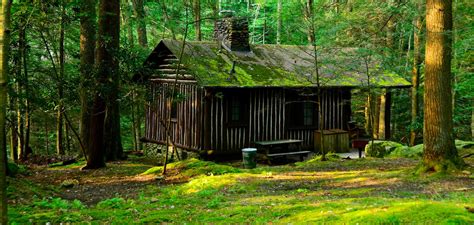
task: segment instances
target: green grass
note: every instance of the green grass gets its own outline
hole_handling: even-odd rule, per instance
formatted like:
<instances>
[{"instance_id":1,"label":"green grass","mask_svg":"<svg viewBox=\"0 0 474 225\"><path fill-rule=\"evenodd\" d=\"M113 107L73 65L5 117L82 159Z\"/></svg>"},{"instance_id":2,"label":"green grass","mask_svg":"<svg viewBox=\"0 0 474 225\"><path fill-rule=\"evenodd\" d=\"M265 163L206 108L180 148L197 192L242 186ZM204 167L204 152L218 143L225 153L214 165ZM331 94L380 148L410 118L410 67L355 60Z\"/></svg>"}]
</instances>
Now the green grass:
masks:
<instances>
[{"instance_id":1,"label":"green grass","mask_svg":"<svg viewBox=\"0 0 474 225\"><path fill-rule=\"evenodd\" d=\"M474 214L467 211L464 206L474 207L473 179L466 175L454 175L450 177L415 176L412 172L417 162L389 159L339 160L320 162L315 160L299 163L295 166L260 167L252 170L242 169L220 164L193 159L170 164L170 179L184 176L188 179L183 182L158 185L153 183L143 188L136 199L124 199L119 196L104 200L92 206L86 206L77 201L68 201L57 198L36 198L33 202L13 205L9 210L10 221L15 224L50 222L54 224L63 222L80 223L114 223L118 224L141 223L264 223L274 222L284 224L291 223L386 224L474 224ZM153 167L142 172L141 177L161 173L161 167ZM130 167L131 162L123 165Z\"/></svg>"}]
</instances>

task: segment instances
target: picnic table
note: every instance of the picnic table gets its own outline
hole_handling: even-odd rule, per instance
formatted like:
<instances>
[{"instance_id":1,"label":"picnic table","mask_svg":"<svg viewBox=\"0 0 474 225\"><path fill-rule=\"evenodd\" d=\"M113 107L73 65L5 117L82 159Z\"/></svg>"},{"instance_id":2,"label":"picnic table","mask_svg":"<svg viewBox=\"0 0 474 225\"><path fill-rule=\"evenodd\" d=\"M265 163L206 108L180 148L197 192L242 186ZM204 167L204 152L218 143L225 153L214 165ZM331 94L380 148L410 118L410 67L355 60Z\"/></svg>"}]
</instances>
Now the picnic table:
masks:
<instances>
[{"instance_id":1,"label":"picnic table","mask_svg":"<svg viewBox=\"0 0 474 225\"><path fill-rule=\"evenodd\" d=\"M265 152L259 154L263 154L268 163L271 164L270 158L275 157L285 156L292 155L299 155L301 160L301 162L304 158L304 156L306 156L312 151L302 151L301 149L301 145L303 141L304 140L290 139L286 139L282 140L259 141L255 142L257 149L263 149L264 151ZM298 150L299 151L288 151L290 145L296 145ZM280 152L275 150L280 149Z\"/></svg>"}]
</instances>

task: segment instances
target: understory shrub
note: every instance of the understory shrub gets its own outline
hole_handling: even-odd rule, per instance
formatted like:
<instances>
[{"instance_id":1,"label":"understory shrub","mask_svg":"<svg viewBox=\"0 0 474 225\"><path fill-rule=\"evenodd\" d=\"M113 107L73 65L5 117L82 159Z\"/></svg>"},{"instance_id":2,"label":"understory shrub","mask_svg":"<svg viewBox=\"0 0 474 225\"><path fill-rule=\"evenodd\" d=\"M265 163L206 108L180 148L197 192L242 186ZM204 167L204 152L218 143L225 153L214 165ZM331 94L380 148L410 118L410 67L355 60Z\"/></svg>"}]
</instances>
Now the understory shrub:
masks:
<instances>
[{"instance_id":1,"label":"understory shrub","mask_svg":"<svg viewBox=\"0 0 474 225\"><path fill-rule=\"evenodd\" d=\"M399 143L390 141L373 141L366 145L365 150L365 155L369 157L373 157L382 158L388 155L397 148L399 148L403 147L403 145Z\"/></svg>"}]
</instances>

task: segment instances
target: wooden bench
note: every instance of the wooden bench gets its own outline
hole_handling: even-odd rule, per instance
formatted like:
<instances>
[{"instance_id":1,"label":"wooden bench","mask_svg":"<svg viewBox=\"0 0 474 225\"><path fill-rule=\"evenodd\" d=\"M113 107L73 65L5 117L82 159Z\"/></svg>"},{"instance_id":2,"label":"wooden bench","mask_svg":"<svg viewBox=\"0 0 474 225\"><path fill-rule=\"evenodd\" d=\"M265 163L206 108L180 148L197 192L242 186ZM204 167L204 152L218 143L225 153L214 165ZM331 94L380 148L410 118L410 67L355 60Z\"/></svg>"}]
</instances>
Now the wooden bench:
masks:
<instances>
[{"instance_id":1,"label":"wooden bench","mask_svg":"<svg viewBox=\"0 0 474 225\"><path fill-rule=\"evenodd\" d=\"M281 140L261 141L255 142L257 149L264 149L264 153L262 153L270 165L271 163L270 158L272 157L276 157L294 155L299 155L301 160L301 162L304 158L304 156L307 156L312 151L302 151L301 149L301 145L303 141L304 140L288 139L284 139L286 140ZM298 151L288 152L274 152L274 149L278 147L283 148L286 150L288 150L289 145L293 145L291 144L297 145Z\"/></svg>"}]
</instances>

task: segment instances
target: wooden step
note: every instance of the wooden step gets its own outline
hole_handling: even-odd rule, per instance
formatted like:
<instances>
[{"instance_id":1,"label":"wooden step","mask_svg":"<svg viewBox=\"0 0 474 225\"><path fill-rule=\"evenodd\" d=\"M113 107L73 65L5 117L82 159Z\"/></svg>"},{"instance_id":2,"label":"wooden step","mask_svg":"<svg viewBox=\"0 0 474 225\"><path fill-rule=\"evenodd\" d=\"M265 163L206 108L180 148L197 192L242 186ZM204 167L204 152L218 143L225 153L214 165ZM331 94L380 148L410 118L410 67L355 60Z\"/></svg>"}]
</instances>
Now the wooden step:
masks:
<instances>
[{"instance_id":1,"label":"wooden step","mask_svg":"<svg viewBox=\"0 0 474 225\"><path fill-rule=\"evenodd\" d=\"M281 156L294 155L302 155L311 153L311 151L296 151L298 152L293 152L277 153L269 154L266 156L271 157Z\"/></svg>"}]
</instances>

